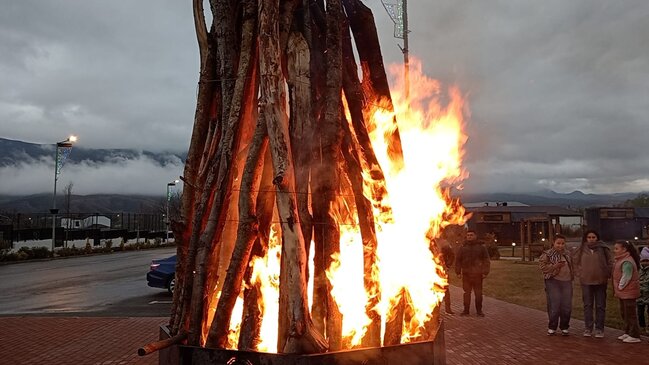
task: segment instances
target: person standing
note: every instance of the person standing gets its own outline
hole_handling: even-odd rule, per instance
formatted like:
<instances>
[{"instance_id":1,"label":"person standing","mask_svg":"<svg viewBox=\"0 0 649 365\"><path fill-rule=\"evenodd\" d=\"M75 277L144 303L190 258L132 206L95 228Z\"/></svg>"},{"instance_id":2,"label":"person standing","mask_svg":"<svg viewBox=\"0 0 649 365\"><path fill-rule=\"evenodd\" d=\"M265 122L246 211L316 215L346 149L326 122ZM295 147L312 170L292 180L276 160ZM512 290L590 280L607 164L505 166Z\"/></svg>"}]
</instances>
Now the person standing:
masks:
<instances>
[{"instance_id":1,"label":"person standing","mask_svg":"<svg viewBox=\"0 0 649 365\"><path fill-rule=\"evenodd\" d=\"M462 280L464 294L463 298L464 310L460 315L465 316L470 315L471 293L473 291L475 298L475 307L478 316L484 317L484 313L482 309L483 299L483 281L489 273L490 269L490 259L488 251L483 242L477 240L477 236L474 230L468 230L466 234L466 240L458 251L456 258L456 273Z\"/></svg>"},{"instance_id":2,"label":"person standing","mask_svg":"<svg viewBox=\"0 0 649 365\"><path fill-rule=\"evenodd\" d=\"M547 305L548 319L549 317L547 335L554 335L559 327L563 336L569 335L569 327L571 315L573 288L572 283L574 276L572 260L571 256L565 251L565 237L561 235L556 235L552 248L542 253L539 260L539 265L544 277Z\"/></svg>"},{"instance_id":3,"label":"person standing","mask_svg":"<svg viewBox=\"0 0 649 365\"><path fill-rule=\"evenodd\" d=\"M643 248L640 253L640 267L639 271L640 281L640 296L637 300L637 307L639 323L641 330L644 330L646 334L649 334L649 329L645 315L647 313L649 313L649 246Z\"/></svg>"},{"instance_id":4,"label":"person standing","mask_svg":"<svg viewBox=\"0 0 649 365\"><path fill-rule=\"evenodd\" d=\"M637 314L636 299L640 297L640 290L639 273L638 268L640 264L639 254L633 244L627 241L616 241L614 246L615 264L612 275L615 296L619 299L621 315L625 323L625 333L617 338L625 343L637 343L641 342Z\"/></svg>"},{"instance_id":5,"label":"person standing","mask_svg":"<svg viewBox=\"0 0 649 365\"><path fill-rule=\"evenodd\" d=\"M455 255L454 250L450 243L444 239L440 239L439 241L441 249L441 262L447 272L450 272L455 260ZM450 285L446 287L444 295L445 312L451 315L455 314L451 307L451 302Z\"/></svg>"},{"instance_id":6,"label":"person standing","mask_svg":"<svg viewBox=\"0 0 649 365\"><path fill-rule=\"evenodd\" d=\"M613 264L613 257L608 246L599 240L599 234L593 230L587 230L583 236L581 244L574 254L573 260L576 274L579 278L582 290L582 296L584 312L584 320L585 328L583 334L584 337L591 337L594 326L595 332L595 338L604 338L604 325L606 309L606 300L607 284L612 272Z\"/></svg>"}]
</instances>

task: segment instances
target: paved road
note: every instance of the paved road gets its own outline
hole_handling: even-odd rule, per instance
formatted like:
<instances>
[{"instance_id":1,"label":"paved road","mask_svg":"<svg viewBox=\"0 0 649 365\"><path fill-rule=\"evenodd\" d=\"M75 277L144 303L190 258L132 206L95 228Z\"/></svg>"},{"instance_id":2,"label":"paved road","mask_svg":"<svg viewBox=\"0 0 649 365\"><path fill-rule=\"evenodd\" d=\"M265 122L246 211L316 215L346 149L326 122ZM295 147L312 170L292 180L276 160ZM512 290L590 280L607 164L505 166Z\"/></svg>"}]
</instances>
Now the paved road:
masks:
<instances>
[{"instance_id":1,"label":"paved road","mask_svg":"<svg viewBox=\"0 0 649 365\"><path fill-rule=\"evenodd\" d=\"M172 296L162 289L151 288L147 286L145 276L152 259L167 257L175 253L175 248L165 248L139 251L120 252L111 254L24 263L0 266L0 315L57 315L96 316L168 316Z\"/></svg>"}]
</instances>

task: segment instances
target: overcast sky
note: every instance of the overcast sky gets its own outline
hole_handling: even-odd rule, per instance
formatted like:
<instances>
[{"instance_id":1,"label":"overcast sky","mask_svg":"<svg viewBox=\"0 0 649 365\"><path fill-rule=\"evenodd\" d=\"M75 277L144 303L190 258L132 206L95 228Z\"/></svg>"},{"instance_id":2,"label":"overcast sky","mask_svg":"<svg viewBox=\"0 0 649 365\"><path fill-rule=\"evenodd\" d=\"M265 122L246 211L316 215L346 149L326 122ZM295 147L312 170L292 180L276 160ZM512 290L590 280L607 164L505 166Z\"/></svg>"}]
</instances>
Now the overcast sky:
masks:
<instances>
[{"instance_id":1,"label":"overcast sky","mask_svg":"<svg viewBox=\"0 0 649 365\"><path fill-rule=\"evenodd\" d=\"M577 190L595 193L649 191L649 1L611 0L481 1L429 0L409 3L410 53L423 61L425 73L447 85L457 85L467 98L472 113L467 125L466 167L471 176L465 184L468 191L533 191L547 188L562 192ZM129 148L162 151L186 152L193 122L198 71L198 52L194 32L190 0L86 1L2 0L0 15L0 137L38 143L55 143L71 133L79 135L79 144L87 148ZM114 192L145 193L165 189L166 182L174 179L183 172L180 163L163 168L145 160L107 166L66 166L59 181L74 181L76 193ZM37 169L0 170L0 193L51 191L53 168L42 162ZM374 10L386 64L403 60L391 21L378 0L365 2ZM131 182L127 192L115 184L115 174Z\"/></svg>"}]
</instances>

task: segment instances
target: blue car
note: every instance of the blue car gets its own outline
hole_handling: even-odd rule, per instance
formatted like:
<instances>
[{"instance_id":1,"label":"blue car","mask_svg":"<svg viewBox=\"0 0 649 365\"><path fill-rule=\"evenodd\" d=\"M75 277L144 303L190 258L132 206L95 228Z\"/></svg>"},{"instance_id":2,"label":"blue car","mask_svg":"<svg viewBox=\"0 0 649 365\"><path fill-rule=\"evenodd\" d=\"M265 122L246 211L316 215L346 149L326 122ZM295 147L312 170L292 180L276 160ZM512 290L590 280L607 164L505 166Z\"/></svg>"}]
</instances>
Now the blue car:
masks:
<instances>
[{"instance_id":1,"label":"blue car","mask_svg":"<svg viewBox=\"0 0 649 365\"><path fill-rule=\"evenodd\" d=\"M172 256L164 259L153 259L150 266L150 270L147 274L147 282L148 286L153 287L166 289L171 293L173 293L175 285L176 254Z\"/></svg>"}]
</instances>

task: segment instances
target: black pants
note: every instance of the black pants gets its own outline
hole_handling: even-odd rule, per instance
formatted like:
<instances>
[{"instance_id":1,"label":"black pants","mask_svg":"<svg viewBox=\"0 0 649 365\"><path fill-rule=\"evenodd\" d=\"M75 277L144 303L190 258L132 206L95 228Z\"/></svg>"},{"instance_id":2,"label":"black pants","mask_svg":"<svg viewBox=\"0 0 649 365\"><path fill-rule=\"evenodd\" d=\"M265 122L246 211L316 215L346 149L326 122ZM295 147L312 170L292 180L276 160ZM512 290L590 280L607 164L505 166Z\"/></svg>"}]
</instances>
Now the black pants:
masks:
<instances>
[{"instance_id":1,"label":"black pants","mask_svg":"<svg viewBox=\"0 0 649 365\"><path fill-rule=\"evenodd\" d=\"M647 326L647 323L645 319L645 313L649 313L649 305L645 304L637 304L637 311L639 323L640 327L643 328Z\"/></svg>"},{"instance_id":2,"label":"black pants","mask_svg":"<svg viewBox=\"0 0 649 365\"><path fill-rule=\"evenodd\" d=\"M450 285L446 288L445 292L444 297L445 310L447 313L452 311L451 306L451 302Z\"/></svg>"},{"instance_id":3,"label":"black pants","mask_svg":"<svg viewBox=\"0 0 649 365\"><path fill-rule=\"evenodd\" d=\"M471 300L471 291L473 291L475 296L475 306L477 313L482 313L483 279L482 274L463 274L462 276L463 282L464 298L464 312L468 313L470 308Z\"/></svg>"}]
</instances>

